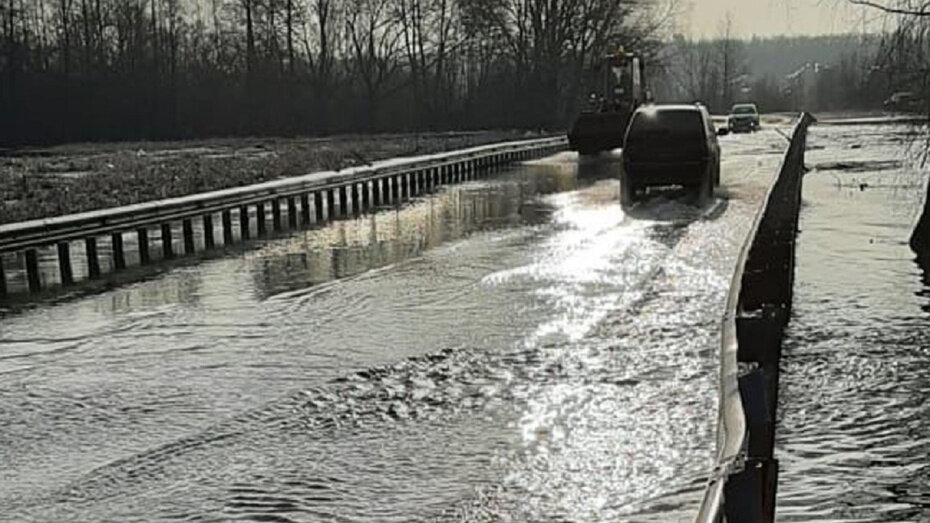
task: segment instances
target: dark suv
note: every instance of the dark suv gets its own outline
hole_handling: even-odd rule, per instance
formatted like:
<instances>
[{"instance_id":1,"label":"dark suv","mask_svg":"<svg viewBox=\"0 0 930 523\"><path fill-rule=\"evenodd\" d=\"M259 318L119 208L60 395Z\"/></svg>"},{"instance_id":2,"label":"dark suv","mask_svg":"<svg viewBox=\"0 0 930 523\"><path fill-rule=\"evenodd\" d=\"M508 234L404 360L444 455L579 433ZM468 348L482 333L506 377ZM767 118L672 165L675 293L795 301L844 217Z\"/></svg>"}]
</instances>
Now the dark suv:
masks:
<instances>
[{"instance_id":1,"label":"dark suv","mask_svg":"<svg viewBox=\"0 0 930 523\"><path fill-rule=\"evenodd\" d=\"M717 133L707 109L701 104L688 105L647 105L636 110L627 129L621 164L621 203L626 206L638 199L645 191L647 187L676 185L685 187L706 200L712 197L714 189L719 184L720 170L720 150L717 140Z\"/></svg>"}]
</instances>

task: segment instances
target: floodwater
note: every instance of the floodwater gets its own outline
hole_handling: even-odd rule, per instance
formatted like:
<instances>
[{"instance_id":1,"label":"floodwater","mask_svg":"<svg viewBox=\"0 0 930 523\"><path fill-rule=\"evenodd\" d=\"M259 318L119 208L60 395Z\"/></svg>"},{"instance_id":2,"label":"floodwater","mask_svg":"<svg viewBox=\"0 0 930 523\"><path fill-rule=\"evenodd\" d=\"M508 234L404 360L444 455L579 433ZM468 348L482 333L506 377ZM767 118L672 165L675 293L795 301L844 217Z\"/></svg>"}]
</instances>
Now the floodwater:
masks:
<instances>
[{"instance_id":1,"label":"floodwater","mask_svg":"<svg viewBox=\"0 0 930 523\"><path fill-rule=\"evenodd\" d=\"M201 263L177 266L147 280L7 313L0 327L0 517L15 521L411 521L547 521L690 520L702 493L715 445L719 324L736 256L780 160L785 139L771 130L724 139L723 187L715 203L699 209L675 193L656 194L626 215L619 206L616 155L590 161L565 152L482 180L451 187L398 208L254 244L254 248Z\"/></svg>"},{"instance_id":2,"label":"floodwater","mask_svg":"<svg viewBox=\"0 0 930 523\"><path fill-rule=\"evenodd\" d=\"M820 126L811 128L807 164L814 169L804 179L793 314L783 355L776 453L781 465L777 512L779 521L930 521L930 353L930 280L917 265L906 243L919 214L927 181L927 171L916 166L910 127L902 125L884 126L861 125L836 127Z\"/></svg>"}]
</instances>

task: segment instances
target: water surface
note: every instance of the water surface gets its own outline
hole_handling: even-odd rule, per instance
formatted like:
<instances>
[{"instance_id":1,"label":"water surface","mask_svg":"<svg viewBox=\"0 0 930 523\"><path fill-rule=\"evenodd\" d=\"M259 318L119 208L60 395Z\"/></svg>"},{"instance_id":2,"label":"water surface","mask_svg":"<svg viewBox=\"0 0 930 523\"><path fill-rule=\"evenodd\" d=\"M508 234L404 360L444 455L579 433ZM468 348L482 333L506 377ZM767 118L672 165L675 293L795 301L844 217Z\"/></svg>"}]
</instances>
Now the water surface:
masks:
<instances>
[{"instance_id":1,"label":"water surface","mask_svg":"<svg viewBox=\"0 0 930 523\"><path fill-rule=\"evenodd\" d=\"M155 278L89 296L40 305L4 317L0 339L0 512L17 521L153 520L374 521L444 520L663 521L691 519L713 457L720 318L736 256L780 159L783 138L769 131L725 138L724 187L715 203L702 209L673 193L657 194L627 215L619 207L616 155L588 161L566 153L512 169L493 178L451 187L398 208L261 243L242 253L171 269Z\"/></svg>"},{"instance_id":2,"label":"water surface","mask_svg":"<svg viewBox=\"0 0 930 523\"><path fill-rule=\"evenodd\" d=\"M805 177L798 248L794 308L784 353L776 454L781 463L777 512L779 521L930 521L930 404L930 281L916 263L907 242L922 205L927 179L926 171L915 164L908 126L812 127L806 163L814 169Z\"/></svg>"}]
</instances>

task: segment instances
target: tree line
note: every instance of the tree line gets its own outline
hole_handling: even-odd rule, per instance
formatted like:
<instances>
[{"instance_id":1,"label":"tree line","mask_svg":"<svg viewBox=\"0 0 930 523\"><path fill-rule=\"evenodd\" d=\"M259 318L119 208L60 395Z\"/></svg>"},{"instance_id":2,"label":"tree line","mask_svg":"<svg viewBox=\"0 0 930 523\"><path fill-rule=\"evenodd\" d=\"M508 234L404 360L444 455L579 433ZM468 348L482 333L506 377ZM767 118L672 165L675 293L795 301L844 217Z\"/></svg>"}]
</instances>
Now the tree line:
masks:
<instances>
[{"instance_id":1,"label":"tree line","mask_svg":"<svg viewBox=\"0 0 930 523\"><path fill-rule=\"evenodd\" d=\"M214 136L488 128L563 127L575 112L583 94L586 72L609 50L619 45L656 53L661 31L672 13L662 0L0 0L0 143L8 145L89 140L164 139Z\"/></svg>"}]
</instances>

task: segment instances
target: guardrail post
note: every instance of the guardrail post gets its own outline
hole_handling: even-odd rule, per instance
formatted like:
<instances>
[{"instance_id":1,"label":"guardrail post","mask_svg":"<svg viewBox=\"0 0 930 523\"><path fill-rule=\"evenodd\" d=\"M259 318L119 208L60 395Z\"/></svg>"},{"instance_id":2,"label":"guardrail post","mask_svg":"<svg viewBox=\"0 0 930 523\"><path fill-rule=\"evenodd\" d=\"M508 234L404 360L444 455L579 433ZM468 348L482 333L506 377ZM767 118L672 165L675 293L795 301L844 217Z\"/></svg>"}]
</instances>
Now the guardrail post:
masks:
<instances>
[{"instance_id":1,"label":"guardrail post","mask_svg":"<svg viewBox=\"0 0 930 523\"><path fill-rule=\"evenodd\" d=\"M381 187L382 185L382 180L377 178L372 181L371 189L372 205L376 208L382 205L382 201L381 197L382 193Z\"/></svg>"},{"instance_id":2,"label":"guardrail post","mask_svg":"<svg viewBox=\"0 0 930 523\"><path fill-rule=\"evenodd\" d=\"M191 219L182 219L182 233L183 235L185 255L195 254L195 248L193 224Z\"/></svg>"},{"instance_id":3,"label":"guardrail post","mask_svg":"<svg viewBox=\"0 0 930 523\"><path fill-rule=\"evenodd\" d=\"M41 282L39 272L37 251L34 249L27 249L25 252L25 258L27 277L29 292L36 293L41 290Z\"/></svg>"},{"instance_id":4,"label":"guardrail post","mask_svg":"<svg viewBox=\"0 0 930 523\"><path fill-rule=\"evenodd\" d=\"M213 217L212 213L207 213L202 216L202 222L204 239L205 250L211 250L215 248L214 228Z\"/></svg>"},{"instance_id":5,"label":"guardrail post","mask_svg":"<svg viewBox=\"0 0 930 523\"><path fill-rule=\"evenodd\" d=\"M318 224L324 221L323 195L319 190L314 193L314 201L315 223Z\"/></svg>"},{"instance_id":6,"label":"guardrail post","mask_svg":"<svg viewBox=\"0 0 930 523\"><path fill-rule=\"evenodd\" d=\"M296 229L298 224L298 216L296 199L292 196L287 199L288 213L288 221L290 229Z\"/></svg>"},{"instance_id":7,"label":"guardrail post","mask_svg":"<svg viewBox=\"0 0 930 523\"><path fill-rule=\"evenodd\" d=\"M165 222L160 225L161 231L161 238L163 255L163 259L168 260L173 259L174 255L171 226L170 222Z\"/></svg>"},{"instance_id":8,"label":"guardrail post","mask_svg":"<svg viewBox=\"0 0 930 523\"><path fill-rule=\"evenodd\" d=\"M327 207L326 211L328 220L333 220L335 216L335 204L336 198L335 194L337 189L330 189L326 191L327 197Z\"/></svg>"},{"instance_id":9,"label":"guardrail post","mask_svg":"<svg viewBox=\"0 0 930 523\"><path fill-rule=\"evenodd\" d=\"M775 500L773 496L777 482L777 460L766 460L748 459L742 472L730 476L725 485L724 495L726 500L725 511L726 520L732 522L751 522L770 523L774 521Z\"/></svg>"},{"instance_id":10,"label":"guardrail post","mask_svg":"<svg viewBox=\"0 0 930 523\"><path fill-rule=\"evenodd\" d=\"M304 226L308 226L311 222L311 218L310 199L308 193L305 193L300 196L301 206L301 221Z\"/></svg>"},{"instance_id":11,"label":"guardrail post","mask_svg":"<svg viewBox=\"0 0 930 523\"><path fill-rule=\"evenodd\" d=\"M240 205L238 214L240 234L240 241L244 241L249 239L251 235L250 228L250 222L249 209L247 205ZM223 223L224 245L230 245L234 242L231 209L227 209L222 212L221 217Z\"/></svg>"},{"instance_id":12,"label":"guardrail post","mask_svg":"<svg viewBox=\"0 0 930 523\"><path fill-rule=\"evenodd\" d=\"M258 236L263 236L266 232L266 211L265 206L263 202L256 203L256 211L257 233Z\"/></svg>"},{"instance_id":13,"label":"guardrail post","mask_svg":"<svg viewBox=\"0 0 930 523\"><path fill-rule=\"evenodd\" d=\"M57 244L58 258L61 283L65 286L74 284L70 253L70 244L66 241Z\"/></svg>"},{"instance_id":14,"label":"guardrail post","mask_svg":"<svg viewBox=\"0 0 930 523\"><path fill-rule=\"evenodd\" d=\"M339 210L338 217L344 217L348 215L348 194L347 187L343 185L338 188L339 202Z\"/></svg>"},{"instance_id":15,"label":"guardrail post","mask_svg":"<svg viewBox=\"0 0 930 523\"><path fill-rule=\"evenodd\" d=\"M275 197L271 200L272 210L272 215L273 231L278 232L282 230L281 207L279 198Z\"/></svg>"},{"instance_id":16,"label":"guardrail post","mask_svg":"<svg viewBox=\"0 0 930 523\"><path fill-rule=\"evenodd\" d=\"M371 191L372 189L369 180L365 180L361 186L361 205L362 211L367 211L371 206Z\"/></svg>"},{"instance_id":17,"label":"guardrail post","mask_svg":"<svg viewBox=\"0 0 930 523\"><path fill-rule=\"evenodd\" d=\"M351 186L352 210L354 215L359 215L361 212L361 200L359 188L359 183L353 182Z\"/></svg>"},{"instance_id":18,"label":"guardrail post","mask_svg":"<svg viewBox=\"0 0 930 523\"><path fill-rule=\"evenodd\" d=\"M224 209L221 213L221 222L223 234L223 242L224 246L229 246L234 243L232 213L232 209ZM241 239L246 241L249 237L249 226L248 207L243 205L239 209L239 223Z\"/></svg>"},{"instance_id":19,"label":"guardrail post","mask_svg":"<svg viewBox=\"0 0 930 523\"><path fill-rule=\"evenodd\" d=\"M124 270L126 267L126 262L124 245L122 231L111 234L112 253L114 270Z\"/></svg>"},{"instance_id":20,"label":"guardrail post","mask_svg":"<svg viewBox=\"0 0 930 523\"><path fill-rule=\"evenodd\" d=\"M391 203L396 203L399 201L400 193L400 187L399 176L395 175L391 177Z\"/></svg>"},{"instance_id":21,"label":"guardrail post","mask_svg":"<svg viewBox=\"0 0 930 523\"><path fill-rule=\"evenodd\" d=\"M98 254L97 243L97 237L92 236L85 238L86 255L87 259L88 275L89 279L96 279L100 277L101 273Z\"/></svg>"},{"instance_id":22,"label":"guardrail post","mask_svg":"<svg viewBox=\"0 0 930 523\"><path fill-rule=\"evenodd\" d=\"M137 233L140 265L144 265L150 262L148 231L145 227L137 228L136 235Z\"/></svg>"},{"instance_id":23,"label":"guardrail post","mask_svg":"<svg viewBox=\"0 0 930 523\"><path fill-rule=\"evenodd\" d=\"M386 177L381 179L381 186L380 190L381 202L382 205L388 205L391 201L392 190L391 177Z\"/></svg>"}]
</instances>

